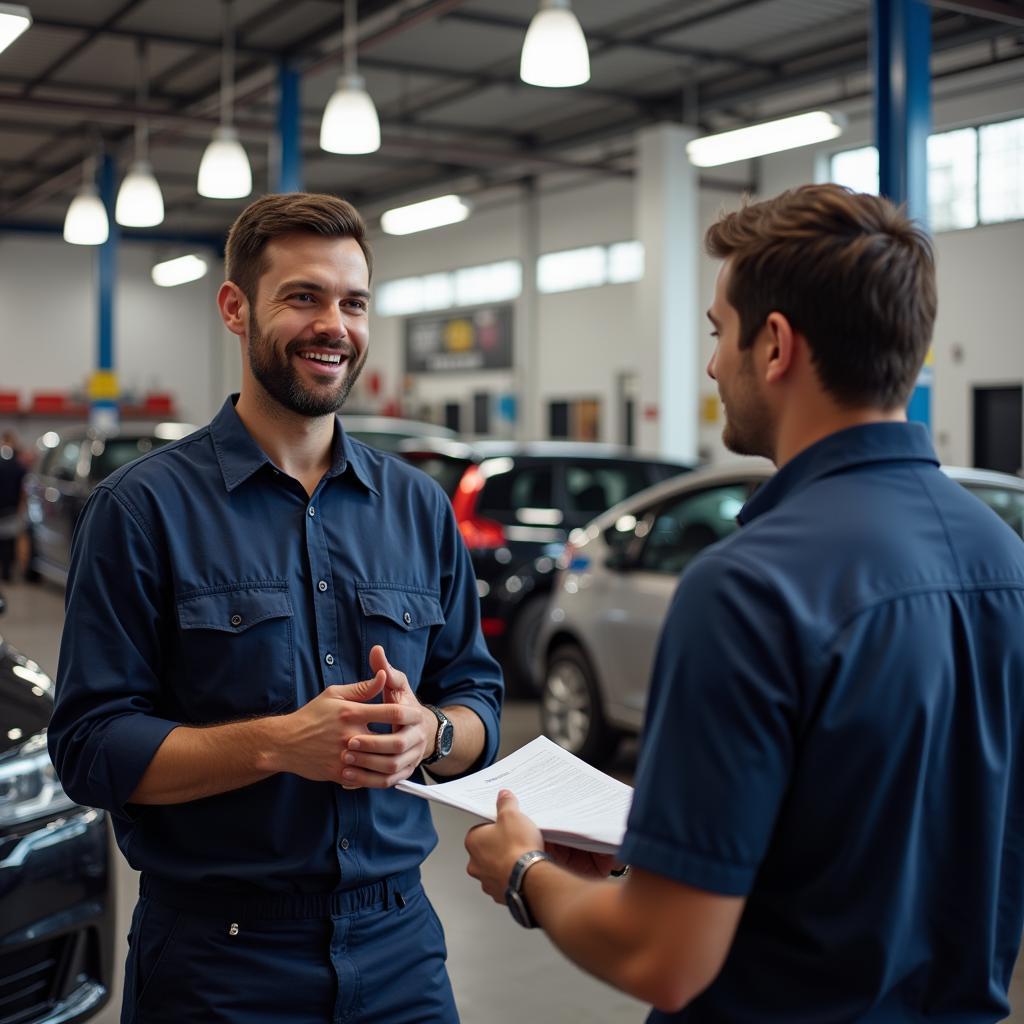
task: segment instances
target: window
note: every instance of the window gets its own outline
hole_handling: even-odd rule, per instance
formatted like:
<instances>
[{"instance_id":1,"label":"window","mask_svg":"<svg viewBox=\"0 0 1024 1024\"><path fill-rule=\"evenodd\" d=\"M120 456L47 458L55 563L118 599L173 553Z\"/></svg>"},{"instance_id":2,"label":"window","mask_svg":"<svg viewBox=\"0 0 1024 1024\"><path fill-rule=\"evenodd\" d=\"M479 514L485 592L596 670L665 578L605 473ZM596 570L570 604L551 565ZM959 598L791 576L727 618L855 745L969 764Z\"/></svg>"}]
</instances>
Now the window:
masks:
<instances>
[{"instance_id":1,"label":"window","mask_svg":"<svg viewBox=\"0 0 1024 1024\"><path fill-rule=\"evenodd\" d=\"M516 468L488 477L480 496L477 508L482 515L507 517L522 508L549 509L553 507L553 494L552 469L550 465L536 465Z\"/></svg>"},{"instance_id":2,"label":"window","mask_svg":"<svg viewBox=\"0 0 1024 1024\"><path fill-rule=\"evenodd\" d=\"M979 130L979 173L980 219L984 224L1024 218L1024 117L1015 120L981 126Z\"/></svg>"},{"instance_id":3,"label":"window","mask_svg":"<svg viewBox=\"0 0 1024 1024\"><path fill-rule=\"evenodd\" d=\"M626 241L604 246L591 246L547 253L539 257L536 270L538 292L549 294L604 285L633 282L642 279L644 270L644 247L639 241Z\"/></svg>"},{"instance_id":4,"label":"window","mask_svg":"<svg viewBox=\"0 0 1024 1024\"><path fill-rule=\"evenodd\" d=\"M126 438L107 439L101 453L93 457L90 468L90 476L92 480L97 481L104 479L114 471L155 448L167 443L166 439L143 437L138 439Z\"/></svg>"},{"instance_id":5,"label":"window","mask_svg":"<svg viewBox=\"0 0 1024 1024\"><path fill-rule=\"evenodd\" d=\"M51 471L53 476L62 481L73 481L76 477L81 445L79 441L73 440L64 443L52 465Z\"/></svg>"},{"instance_id":6,"label":"window","mask_svg":"<svg viewBox=\"0 0 1024 1024\"><path fill-rule=\"evenodd\" d=\"M965 487L996 512L1018 535L1024 538L1024 492L1003 488L979 485L968 483Z\"/></svg>"},{"instance_id":7,"label":"window","mask_svg":"<svg viewBox=\"0 0 1024 1024\"><path fill-rule=\"evenodd\" d=\"M674 574L681 572L693 557L706 547L732 533L737 527L736 516L746 500L748 489L744 484L720 487L684 496L662 507L655 515L638 562L638 567L650 571Z\"/></svg>"},{"instance_id":8,"label":"window","mask_svg":"<svg viewBox=\"0 0 1024 1024\"><path fill-rule=\"evenodd\" d=\"M991 223L1024 218L1024 117L1013 120L933 134L928 138L928 181L930 226L935 231L974 227L980 223ZM877 194L879 187L878 155L875 147L869 146L833 154L830 160L830 180L861 192Z\"/></svg>"},{"instance_id":9,"label":"window","mask_svg":"<svg viewBox=\"0 0 1024 1024\"><path fill-rule=\"evenodd\" d=\"M568 465L565 470L566 502L567 512L584 513L590 518L606 510L647 485L646 467L641 463L623 465Z\"/></svg>"},{"instance_id":10,"label":"window","mask_svg":"<svg viewBox=\"0 0 1024 1024\"><path fill-rule=\"evenodd\" d=\"M522 264L516 260L506 260L494 263L463 268L450 272L433 273L416 277L397 279L381 283L375 290L374 310L378 316L409 316L424 312L513 300L520 295L522 288Z\"/></svg>"}]
</instances>

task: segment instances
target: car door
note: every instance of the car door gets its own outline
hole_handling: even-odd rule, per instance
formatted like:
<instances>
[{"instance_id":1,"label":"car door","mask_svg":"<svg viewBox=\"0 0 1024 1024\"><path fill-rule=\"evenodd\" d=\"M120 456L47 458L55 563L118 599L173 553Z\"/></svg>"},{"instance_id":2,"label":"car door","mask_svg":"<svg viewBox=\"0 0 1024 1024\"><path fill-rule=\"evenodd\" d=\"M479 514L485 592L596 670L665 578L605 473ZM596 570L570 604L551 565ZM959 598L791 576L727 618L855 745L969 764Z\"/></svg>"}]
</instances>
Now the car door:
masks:
<instances>
[{"instance_id":1,"label":"car door","mask_svg":"<svg viewBox=\"0 0 1024 1024\"><path fill-rule=\"evenodd\" d=\"M602 575L609 590L603 603L606 618L601 630L603 650L601 656L607 668L601 674L605 682L609 718L637 729L642 723L656 648L668 608L683 570L698 553L738 528L736 517L751 492L752 481L740 478L693 490L688 490L639 511L635 517L634 538L623 556L613 561L618 567Z\"/></svg>"},{"instance_id":2,"label":"car door","mask_svg":"<svg viewBox=\"0 0 1024 1024\"><path fill-rule=\"evenodd\" d=\"M88 493L86 478L90 456L88 439L64 438L47 465L48 472L41 478L42 490L39 512L39 521L35 526L36 555L49 567L55 568L59 574L67 571L73 528Z\"/></svg>"}]
</instances>

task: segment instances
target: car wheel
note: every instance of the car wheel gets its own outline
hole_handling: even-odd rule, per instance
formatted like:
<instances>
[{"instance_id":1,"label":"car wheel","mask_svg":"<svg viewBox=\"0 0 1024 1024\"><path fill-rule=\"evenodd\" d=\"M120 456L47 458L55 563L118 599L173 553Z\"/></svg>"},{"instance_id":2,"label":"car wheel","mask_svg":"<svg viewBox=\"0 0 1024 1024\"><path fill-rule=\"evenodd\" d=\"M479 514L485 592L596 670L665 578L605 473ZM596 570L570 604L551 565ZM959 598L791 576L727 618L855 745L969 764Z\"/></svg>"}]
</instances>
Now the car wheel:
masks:
<instances>
[{"instance_id":1,"label":"car wheel","mask_svg":"<svg viewBox=\"0 0 1024 1024\"><path fill-rule=\"evenodd\" d=\"M541 723L544 734L564 748L593 765L601 766L610 760L618 745L620 733L608 724L603 711L601 697L593 671L583 651L574 644L558 646L548 657L541 698Z\"/></svg>"},{"instance_id":2,"label":"car wheel","mask_svg":"<svg viewBox=\"0 0 1024 1024\"><path fill-rule=\"evenodd\" d=\"M504 668L508 695L513 697L536 698L540 688L533 667L538 636L548 605L548 593L528 599L521 607L513 620L509 631L507 651Z\"/></svg>"}]
</instances>

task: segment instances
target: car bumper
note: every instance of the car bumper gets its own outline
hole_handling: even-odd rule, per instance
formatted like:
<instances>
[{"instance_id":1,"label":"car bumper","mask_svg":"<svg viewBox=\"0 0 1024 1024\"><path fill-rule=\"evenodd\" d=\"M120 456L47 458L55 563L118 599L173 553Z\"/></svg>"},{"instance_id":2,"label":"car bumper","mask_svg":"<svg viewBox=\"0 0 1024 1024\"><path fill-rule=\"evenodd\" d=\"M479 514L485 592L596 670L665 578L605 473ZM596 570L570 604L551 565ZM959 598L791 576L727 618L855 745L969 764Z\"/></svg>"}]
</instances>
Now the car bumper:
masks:
<instances>
[{"instance_id":1,"label":"car bumper","mask_svg":"<svg viewBox=\"0 0 1024 1024\"><path fill-rule=\"evenodd\" d=\"M62 1024L89 1017L109 999L112 968L114 911L107 815L94 809L74 808L60 816L0 837L0 1007L21 1024Z\"/></svg>"}]
</instances>

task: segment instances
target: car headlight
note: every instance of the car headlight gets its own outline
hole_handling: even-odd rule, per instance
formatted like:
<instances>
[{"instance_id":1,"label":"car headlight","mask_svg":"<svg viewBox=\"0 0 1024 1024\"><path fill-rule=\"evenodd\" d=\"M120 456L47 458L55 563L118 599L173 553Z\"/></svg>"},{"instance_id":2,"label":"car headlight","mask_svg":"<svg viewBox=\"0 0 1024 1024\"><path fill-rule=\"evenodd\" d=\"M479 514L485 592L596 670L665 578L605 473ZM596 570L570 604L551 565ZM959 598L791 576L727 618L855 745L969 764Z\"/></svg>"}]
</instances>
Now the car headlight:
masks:
<instances>
[{"instance_id":1,"label":"car headlight","mask_svg":"<svg viewBox=\"0 0 1024 1024\"><path fill-rule=\"evenodd\" d=\"M63 790L48 756L45 732L32 737L19 747L0 757L0 828L6 827L59 813L74 807L74 803Z\"/></svg>"}]
</instances>

